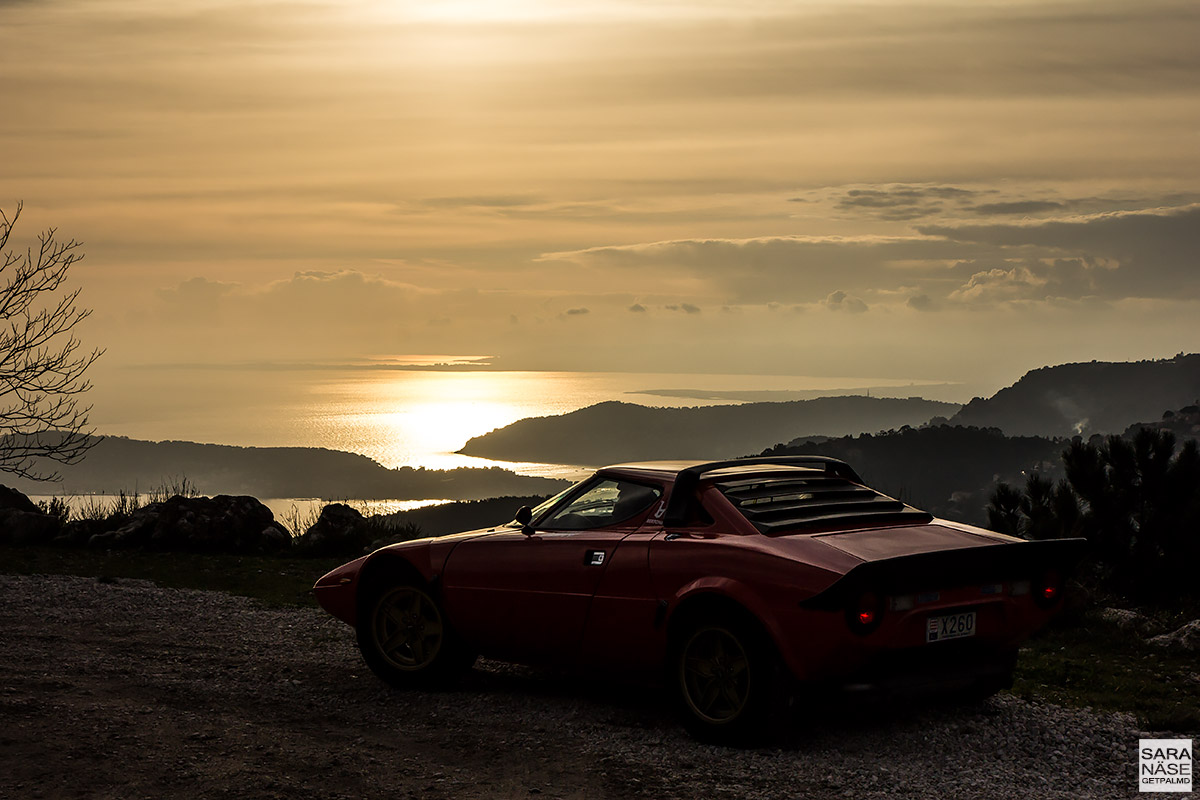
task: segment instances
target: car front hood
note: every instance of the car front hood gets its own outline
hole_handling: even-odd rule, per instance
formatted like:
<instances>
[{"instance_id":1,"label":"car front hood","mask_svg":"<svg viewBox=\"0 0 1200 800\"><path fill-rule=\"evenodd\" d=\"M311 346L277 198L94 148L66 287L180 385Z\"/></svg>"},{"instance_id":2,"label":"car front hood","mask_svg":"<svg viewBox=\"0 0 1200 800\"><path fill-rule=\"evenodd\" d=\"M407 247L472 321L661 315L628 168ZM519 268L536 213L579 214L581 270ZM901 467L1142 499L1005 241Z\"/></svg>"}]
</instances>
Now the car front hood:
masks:
<instances>
[{"instance_id":1,"label":"car front hood","mask_svg":"<svg viewBox=\"0 0 1200 800\"><path fill-rule=\"evenodd\" d=\"M999 545L1019 540L977 528L939 520L931 524L897 526L855 531L812 535L813 539L863 561L875 561L925 553Z\"/></svg>"}]
</instances>

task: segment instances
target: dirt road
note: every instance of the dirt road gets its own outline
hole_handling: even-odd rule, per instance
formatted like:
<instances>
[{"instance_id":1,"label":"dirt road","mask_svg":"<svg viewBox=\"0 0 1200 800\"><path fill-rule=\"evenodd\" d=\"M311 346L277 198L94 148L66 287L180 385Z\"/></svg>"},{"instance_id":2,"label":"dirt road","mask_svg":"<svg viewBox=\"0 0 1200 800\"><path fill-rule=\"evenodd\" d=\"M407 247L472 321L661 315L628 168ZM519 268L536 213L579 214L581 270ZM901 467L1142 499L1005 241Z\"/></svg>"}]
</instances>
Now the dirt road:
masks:
<instances>
[{"instance_id":1,"label":"dirt road","mask_svg":"<svg viewBox=\"0 0 1200 800\"><path fill-rule=\"evenodd\" d=\"M763 750L731 750L694 743L677 728L658 696L482 661L457 691L412 694L386 688L361 665L350 628L315 610L268 608L254 601L218 593L161 589L140 581L104 583L82 577L0 577L0 798L459 798L989 798L1098 798L1134 796L1137 731L1133 718L1028 703L1006 695L978 707L820 717L798 727L781 744Z\"/></svg>"}]
</instances>

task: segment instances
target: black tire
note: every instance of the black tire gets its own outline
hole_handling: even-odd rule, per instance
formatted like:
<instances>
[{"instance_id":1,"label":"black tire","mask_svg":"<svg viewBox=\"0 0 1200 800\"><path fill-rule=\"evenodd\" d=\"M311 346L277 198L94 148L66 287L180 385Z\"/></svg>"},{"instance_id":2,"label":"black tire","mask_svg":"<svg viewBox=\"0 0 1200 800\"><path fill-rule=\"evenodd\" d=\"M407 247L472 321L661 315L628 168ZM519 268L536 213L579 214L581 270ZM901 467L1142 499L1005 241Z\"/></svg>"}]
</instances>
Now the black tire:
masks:
<instances>
[{"instance_id":1,"label":"black tire","mask_svg":"<svg viewBox=\"0 0 1200 800\"><path fill-rule=\"evenodd\" d=\"M722 613L713 617L693 621L676 640L672 662L672 680L681 721L693 736L702 741L722 744L749 745L765 742L778 734L779 711L785 707L784 667L772 643L758 626L738 615Z\"/></svg>"},{"instance_id":2,"label":"black tire","mask_svg":"<svg viewBox=\"0 0 1200 800\"><path fill-rule=\"evenodd\" d=\"M356 629L358 645L365 661L372 671L386 682L399 688L442 686L449 684L474 662L448 625L440 605L425 587L409 584L395 584L382 587L365 595L360 607Z\"/></svg>"}]
</instances>

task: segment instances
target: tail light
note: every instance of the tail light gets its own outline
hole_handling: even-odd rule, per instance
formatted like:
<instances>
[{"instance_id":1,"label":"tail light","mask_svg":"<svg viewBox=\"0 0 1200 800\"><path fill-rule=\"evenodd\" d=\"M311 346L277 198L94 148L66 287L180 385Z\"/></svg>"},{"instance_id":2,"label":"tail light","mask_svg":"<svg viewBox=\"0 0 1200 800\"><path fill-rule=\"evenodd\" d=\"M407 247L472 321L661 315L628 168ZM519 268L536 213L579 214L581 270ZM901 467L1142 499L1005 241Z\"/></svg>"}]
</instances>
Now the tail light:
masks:
<instances>
[{"instance_id":1,"label":"tail light","mask_svg":"<svg viewBox=\"0 0 1200 800\"><path fill-rule=\"evenodd\" d=\"M1044 574L1036 583L1032 593L1035 604L1042 608L1049 608L1058 603L1061 598L1063 586L1061 577L1057 571L1051 570Z\"/></svg>"},{"instance_id":2,"label":"tail light","mask_svg":"<svg viewBox=\"0 0 1200 800\"><path fill-rule=\"evenodd\" d=\"M846 612L847 624L853 632L864 635L870 633L880 625L884 611L883 599L872 592L864 592L848 607Z\"/></svg>"}]
</instances>

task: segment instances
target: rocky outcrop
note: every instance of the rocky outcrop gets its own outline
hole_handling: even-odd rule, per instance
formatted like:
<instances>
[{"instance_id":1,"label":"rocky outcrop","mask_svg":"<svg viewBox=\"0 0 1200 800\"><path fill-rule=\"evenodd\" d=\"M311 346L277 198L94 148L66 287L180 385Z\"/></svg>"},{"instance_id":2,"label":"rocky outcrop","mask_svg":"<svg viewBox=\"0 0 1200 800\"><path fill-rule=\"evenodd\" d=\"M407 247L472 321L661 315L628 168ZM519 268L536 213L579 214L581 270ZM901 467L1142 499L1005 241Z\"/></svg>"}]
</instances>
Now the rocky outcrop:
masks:
<instances>
[{"instance_id":1,"label":"rocky outcrop","mask_svg":"<svg viewBox=\"0 0 1200 800\"><path fill-rule=\"evenodd\" d=\"M371 532L366 518L356 510L345 504L335 503L324 506L318 519L296 542L298 553L309 556L359 555L371 542Z\"/></svg>"},{"instance_id":2,"label":"rocky outcrop","mask_svg":"<svg viewBox=\"0 0 1200 800\"><path fill-rule=\"evenodd\" d=\"M40 509L25 495L21 492L0 484L0 510L16 510L31 513L40 513Z\"/></svg>"},{"instance_id":3,"label":"rocky outcrop","mask_svg":"<svg viewBox=\"0 0 1200 800\"><path fill-rule=\"evenodd\" d=\"M1171 632L1156 636L1148 640L1152 644L1176 651L1192 653L1200 652L1200 618L1190 622Z\"/></svg>"},{"instance_id":4,"label":"rocky outcrop","mask_svg":"<svg viewBox=\"0 0 1200 800\"><path fill-rule=\"evenodd\" d=\"M1148 617L1130 609L1112 608L1104 608L1099 613L1100 619L1113 625L1122 631L1142 637L1151 636L1159 632L1161 628L1158 624Z\"/></svg>"},{"instance_id":5,"label":"rocky outcrop","mask_svg":"<svg viewBox=\"0 0 1200 800\"><path fill-rule=\"evenodd\" d=\"M177 495L163 502L151 504L133 512L125 524L114 530L92 534L86 543L93 548L123 548L140 547L153 550L174 550L195 552L250 553L276 552L290 547L291 534L274 519L272 512L255 498L247 496L185 497Z\"/></svg>"},{"instance_id":6,"label":"rocky outcrop","mask_svg":"<svg viewBox=\"0 0 1200 800\"><path fill-rule=\"evenodd\" d=\"M48 544L60 533L62 525L61 518L42 512L27 496L16 490L0 485L0 543L23 545Z\"/></svg>"},{"instance_id":7,"label":"rocky outcrop","mask_svg":"<svg viewBox=\"0 0 1200 800\"><path fill-rule=\"evenodd\" d=\"M61 521L58 517L38 512L28 512L11 509L0 509L0 543L19 545L49 544L61 531Z\"/></svg>"}]
</instances>

